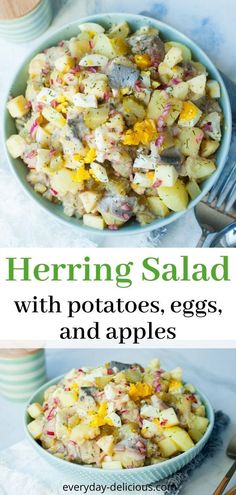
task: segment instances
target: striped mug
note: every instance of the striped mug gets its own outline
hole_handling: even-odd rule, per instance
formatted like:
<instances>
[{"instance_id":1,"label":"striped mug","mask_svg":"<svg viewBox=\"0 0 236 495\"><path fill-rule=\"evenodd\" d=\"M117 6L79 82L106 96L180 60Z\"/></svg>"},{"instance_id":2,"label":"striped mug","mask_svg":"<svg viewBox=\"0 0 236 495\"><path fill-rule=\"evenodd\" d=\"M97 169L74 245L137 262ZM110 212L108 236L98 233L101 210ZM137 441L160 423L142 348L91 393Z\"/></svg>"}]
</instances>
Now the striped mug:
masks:
<instances>
[{"instance_id":1,"label":"striped mug","mask_svg":"<svg viewBox=\"0 0 236 495\"><path fill-rule=\"evenodd\" d=\"M9 400L18 401L24 401L28 399L36 389L45 383L47 379L45 361L45 351L42 349L7 349L5 350L0 350L0 394Z\"/></svg>"}]
</instances>

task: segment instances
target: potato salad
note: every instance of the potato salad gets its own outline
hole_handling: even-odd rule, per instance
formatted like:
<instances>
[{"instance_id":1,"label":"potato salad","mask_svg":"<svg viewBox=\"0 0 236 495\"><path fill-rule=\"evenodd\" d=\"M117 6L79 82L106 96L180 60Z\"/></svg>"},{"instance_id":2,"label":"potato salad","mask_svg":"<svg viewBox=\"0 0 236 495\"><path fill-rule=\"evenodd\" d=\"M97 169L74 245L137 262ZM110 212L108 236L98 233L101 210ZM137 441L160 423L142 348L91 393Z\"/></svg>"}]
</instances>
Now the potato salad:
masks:
<instances>
[{"instance_id":1,"label":"potato salad","mask_svg":"<svg viewBox=\"0 0 236 495\"><path fill-rule=\"evenodd\" d=\"M156 219L186 209L190 199L196 198L201 193L201 183L216 170L215 154L221 142L223 114L218 101L221 91L219 83L209 78L205 67L193 59L189 47L171 40L163 40L157 29L145 26L133 33L126 21L106 31L100 24L86 23L79 25L77 36L46 49L34 57L29 64L27 85L25 95L12 95L6 107L16 122L17 133L7 139L7 148L13 158L21 157L28 170L27 179L37 193L52 202L62 204L65 214L82 220L85 225L94 228L115 230L132 220L144 225L152 222Z\"/></svg>"},{"instance_id":2,"label":"potato salad","mask_svg":"<svg viewBox=\"0 0 236 495\"><path fill-rule=\"evenodd\" d=\"M205 407L193 386L183 382L181 367L168 371L162 370L159 359L153 359L145 369L137 364L128 364L112 361L101 367L73 369L57 384L51 386L44 392L43 404L33 403L27 408L31 420L28 425L28 429L33 438L50 453L67 461L107 469L136 468L162 462L189 450L201 439L207 429L209 421L206 416Z\"/></svg>"}]
</instances>

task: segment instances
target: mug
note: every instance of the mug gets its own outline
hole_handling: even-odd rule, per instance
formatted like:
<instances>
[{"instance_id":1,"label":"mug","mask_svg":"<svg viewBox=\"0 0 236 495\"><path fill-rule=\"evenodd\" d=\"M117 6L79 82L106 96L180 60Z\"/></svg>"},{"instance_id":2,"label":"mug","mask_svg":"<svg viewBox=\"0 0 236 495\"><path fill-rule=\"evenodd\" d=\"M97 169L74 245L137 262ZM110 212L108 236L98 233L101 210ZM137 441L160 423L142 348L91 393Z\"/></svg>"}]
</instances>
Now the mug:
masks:
<instances>
[{"instance_id":1,"label":"mug","mask_svg":"<svg viewBox=\"0 0 236 495\"><path fill-rule=\"evenodd\" d=\"M8 349L4 350L0 350L0 394L9 400L18 401L26 401L31 396L33 392L47 381L45 361L45 353L44 349Z\"/></svg>"}]
</instances>

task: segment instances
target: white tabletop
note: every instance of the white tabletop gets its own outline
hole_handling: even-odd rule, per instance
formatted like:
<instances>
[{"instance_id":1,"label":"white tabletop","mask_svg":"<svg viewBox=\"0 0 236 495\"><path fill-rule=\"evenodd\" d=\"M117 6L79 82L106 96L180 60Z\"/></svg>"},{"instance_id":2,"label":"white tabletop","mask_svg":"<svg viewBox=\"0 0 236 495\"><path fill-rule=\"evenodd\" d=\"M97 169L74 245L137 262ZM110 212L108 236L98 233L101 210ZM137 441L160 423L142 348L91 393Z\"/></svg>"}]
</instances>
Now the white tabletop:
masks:
<instances>
[{"instance_id":1,"label":"white tabletop","mask_svg":"<svg viewBox=\"0 0 236 495\"><path fill-rule=\"evenodd\" d=\"M231 422L224 435L224 445L214 457L197 470L191 479L191 483L187 483L185 488L181 495L189 495L191 486L191 495L210 495L232 463L226 456L224 452L227 443L236 430L236 390L235 385L236 367L235 350L154 350L140 349L131 350L120 349L116 351L115 359L125 362L135 361L145 364L151 359L157 356L161 358L163 367L170 368L180 365L183 367L186 380L192 382L207 395L215 410L221 409L230 416ZM47 359L48 377L53 378L74 367L99 365L114 358L114 351L108 350L93 350L53 350L47 351ZM11 403L0 397L0 450L24 439L23 422L23 415L25 404ZM236 477L233 481L236 485ZM131 359L132 352L134 357Z\"/></svg>"},{"instance_id":2,"label":"white tabletop","mask_svg":"<svg viewBox=\"0 0 236 495\"><path fill-rule=\"evenodd\" d=\"M188 0L158 0L129 0L67 0L52 0L57 15L45 36L60 26L77 18L96 13L121 12L139 13L144 11L170 24L183 32L198 43L210 56L217 66L236 81L235 22L233 14L235 7L235 0ZM17 181L11 174L0 142L1 163L0 168L0 232L4 232L4 236L0 234L1 240L1 246L15 246L80 247L92 245L140 246L144 241L142 236L124 237L116 237L114 242L109 242L102 243L95 235L84 238L79 234L77 229L58 222L27 197ZM37 39L29 43L14 45L0 39L0 91L3 95L7 90L17 67L25 57L41 40ZM166 240L166 245L189 246L189 236L180 235L180 240L172 241L176 236L171 229L170 241ZM191 221L191 232L197 229L195 219L190 211L188 222L189 227ZM181 234L186 231L181 219ZM197 245L194 240L192 245Z\"/></svg>"}]
</instances>

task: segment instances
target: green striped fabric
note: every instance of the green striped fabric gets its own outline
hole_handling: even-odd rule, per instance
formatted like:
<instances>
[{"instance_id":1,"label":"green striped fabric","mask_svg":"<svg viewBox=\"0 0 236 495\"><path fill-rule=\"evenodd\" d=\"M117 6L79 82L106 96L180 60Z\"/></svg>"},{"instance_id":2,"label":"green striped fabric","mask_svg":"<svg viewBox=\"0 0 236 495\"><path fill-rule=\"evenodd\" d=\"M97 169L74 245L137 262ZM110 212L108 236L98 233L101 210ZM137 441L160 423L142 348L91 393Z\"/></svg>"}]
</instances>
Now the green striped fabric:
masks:
<instances>
[{"instance_id":1,"label":"green striped fabric","mask_svg":"<svg viewBox=\"0 0 236 495\"><path fill-rule=\"evenodd\" d=\"M42 34L47 29L51 22L52 18L52 9L51 0L42 0L37 7L26 15L20 18L12 20L0 20L0 36L13 42L25 42L36 38Z\"/></svg>"},{"instance_id":2,"label":"green striped fabric","mask_svg":"<svg viewBox=\"0 0 236 495\"><path fill-rule=\"evenodd\" d=\"M26 400L30 397L35 390L45 383L47 379L45 363L45 354L44 350L40 350L27 356L15 358L0 358L0 393L8 399L17 401Z\"/></svg>"}]
</instances>

